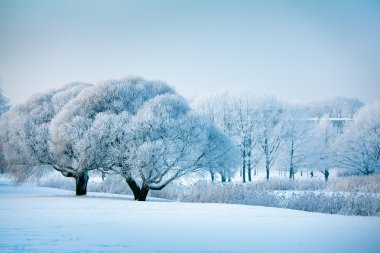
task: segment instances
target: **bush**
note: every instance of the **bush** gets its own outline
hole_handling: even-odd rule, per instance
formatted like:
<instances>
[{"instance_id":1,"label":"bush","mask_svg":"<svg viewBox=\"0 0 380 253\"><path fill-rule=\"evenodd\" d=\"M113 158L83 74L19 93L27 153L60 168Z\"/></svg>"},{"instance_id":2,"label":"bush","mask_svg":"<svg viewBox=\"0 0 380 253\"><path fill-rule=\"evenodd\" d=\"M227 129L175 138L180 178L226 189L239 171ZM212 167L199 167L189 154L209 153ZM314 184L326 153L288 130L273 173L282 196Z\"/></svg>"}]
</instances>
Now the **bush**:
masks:
<instances>
[{"instance_id":1,"label":"bush","mask_svg":"<svg viewBox=\"0 0 380 253\"><path fill-rule=\"evenodd\" d=\"M292 181L285 179L271 179L269 182L265 181L253 182L244 184L240 183L214 183L203 181L197 182L191 185L178 183L174 183L170 184L161 191L150 191L150 195L153 197L163 198L183 202L212 203L219 203L240 204L271 207L286 208L305 211L335 214L370 216L380 216L380 205L379 186L380 175L369 176L341 178L333 180L327 183L321 180L311 180ZM112 175L108 175L105 180L90 180L88 187L88 192L102 192L131 195L132 194L127 184L122 177ZM60 175L52 175L45 178L39 182L40 186L52 187L71 190L75 189L75 183L73 179L64 178Z\"/></svg>"},{"instance_id":2,"label":"bush","mask_svg":"<svg viewBox=\"0 0 380 253\"><path fill-rule=\"evenodd\" d=\"M351 192L374 193L380 193L380 175L371 175L369 176L353 176L341 178L337 178L331 181L327 186L325 190L327 191L338 192Z\"/></svg>"},{"instance_id":3,"label":"bush","mask_svg":"<svg viewBox=\"0 0 380 253\"><path fill-rule=\"evenodd\" d=\"M318 191L298 191L299 188L304 188L311 189L306 184L296 188L292 183L287 184L279 183L268 183L264 182L257 185L252 184L215 183L203 182L199 182L191 186L187 186L179 184L172 184L160 191L152 191L151 195L155 197L165 198L183 202L218 203L241 204L260 206L284 208L314 212L334 214L373 216L380 216L380 199L377 194L352 192L350 193L333 193ZM278 191L279 188L284 189L294 188L295 192L284 192ZM319 186L312 184L312 188ZM323 184L320 185L323 189Z\"/></svg>"}]
</instances>

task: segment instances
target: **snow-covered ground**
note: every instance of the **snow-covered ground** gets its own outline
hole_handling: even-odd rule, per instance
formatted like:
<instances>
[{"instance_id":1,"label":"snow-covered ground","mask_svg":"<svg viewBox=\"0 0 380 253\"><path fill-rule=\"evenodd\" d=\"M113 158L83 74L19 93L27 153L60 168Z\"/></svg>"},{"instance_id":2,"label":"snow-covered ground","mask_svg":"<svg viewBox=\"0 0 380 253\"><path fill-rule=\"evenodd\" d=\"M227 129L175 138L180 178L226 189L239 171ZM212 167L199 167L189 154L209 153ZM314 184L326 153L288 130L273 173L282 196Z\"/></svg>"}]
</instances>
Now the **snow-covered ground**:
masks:
<instances>
[{"instance_id":1,"label":"snow-covered ground","mask_svg":"<svg viewBox=\"0 0 380 253\"><path fill-rule=\"evenodd\" d=\"M114 252L293 252L376 252L380 252L380 217L366 217L330 215L282 209L239 205L182 203L161 201L152 198L147 202L136 202L125 196L109 194L91 193L85 197L76 197L73 192L49 188L29 186L16 186L3 180L0 184L0 252Z\"/></svg>"}]
</instances>

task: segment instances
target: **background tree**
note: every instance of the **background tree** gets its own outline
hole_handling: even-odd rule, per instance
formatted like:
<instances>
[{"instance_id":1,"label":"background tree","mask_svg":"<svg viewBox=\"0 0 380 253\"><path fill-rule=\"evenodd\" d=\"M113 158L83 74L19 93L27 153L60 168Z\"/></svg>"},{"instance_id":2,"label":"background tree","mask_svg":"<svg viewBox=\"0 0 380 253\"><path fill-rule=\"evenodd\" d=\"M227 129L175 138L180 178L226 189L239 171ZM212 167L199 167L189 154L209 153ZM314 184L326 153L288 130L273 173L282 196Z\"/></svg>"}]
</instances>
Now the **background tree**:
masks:
<instances>
[{"instance_id":1,"label":"background tree","mask_svg":"<svg viewBox=\"0 0 380 253\"><path fill-rule=\"evenodd\" d=\"M205 154L201 161L204 169L208 170L210 173L212 182L214 182L216 172L220 175L221 182L231 181L229 180L235 173L240 161L239 159L240 153L238 149L230 138L215 126L210 125L207 133L207 142L203 150Z\"/></svg>"},{"instance_id":2,"label":"background tree","mask_svg":"<svg viewBox=\"0 0 380 253\"><path fill-rule=\"evenodd\" d=\"M0 89L0 117L7 111L10 109L9 100L5 97L1 88ZM4 173L6 166L6 162L4 158L3 149L3 143L4 142L0 141L0 174L3 173ZM0 130L1 132L1 128Z\"/></svg>"},{"instance_id":3,"label":"background tree","mask_svg":"<svg viewBox=\"0 0 380 253\"><path fill-rule=\"evenodd\" d=\"M310 142L312 154L310 158L310 162L311 166L323 174L325 181L328 181L330 173L330 168L335 165L334 159L335 155L333 147L337 136L333 127L329 120L327 113L326 115L316 122L312 130L312 138Z\"/></svg>"},{"instance_id":4,"label":"background tree","mask_svg":"<svg viewBox=\"0 0 380 253\"><path fill-rule=\"evenodd\" d=\"M195 99L192 104L195 109L210 119L227 134L233 139L235 144L239 147L241 159L241 173L243 183L247 181L246 177L248 173L248 181L252 181L252 169L260 160L260 156L258 152L255 152L255 147L258 145L253 132L254 130L255 105L256 97L249 93L244 93L223 92L215 95L211 95L201 96Z\"/></svg>"},{"instance_id":5,"label":"background tree","mask_svg":"<svg viewBox=\"0 0 380 253\"><path fill-rule=\"evenodd\" d=\"M336 97L329 97L313 102L307 107L311 117L315 117L316 116L320 118L327 114L332 118L352 118L353 116L364 104L363 102L356 98Z\"/></svg>"},{"instance_id":6,"label":"background tree","mask_svg":"<svg viewBox=\"0 0 380 253\"><path fill-rule=\"evenodd\" d=\"M9 99L4 96L3 91L0 87L0 116L9 110L10 106L9 103Z\"/></svg>"},{"instance_id":7,"label":"background tree","mask_svg":"<svg viewBox=\"0 0 380 253\"><path fill-rule=\"evenodd\" d=\"M288 105L285 110L283 120L284 127L284 131L283 160L286 163L289 170L289 178L294 180L294 176L301 167L306 165L312 149L309 144L312 138L311 134L311 130L313 126L309 120L308 122L308 117L306 111L298 105L296 106L292 106Z\"/></svg>"},{"instance_id":8,"label":"background tree","mask_svg":"<svg viewBox=\"0 0 380 253\"><path fill-rule=\"evenodd\" d=\"M380 101L376 101L361 108L354 116L352 124L346 128L343 134L339 138L335 147L338 154L338 161L344 166L349 169L358 171L365 175L369 175L380 169Z\"/></svg>"},{"instance_id":9,"label":"background tree","mask_svg":"<svg viewBox=\"0 0 380 253\"><path fill-rule=\"evenodd\" d=\"M283 106L276 98L272 97L264 97L258 104L255 115L255 122L254 120L255 131L254 132L263 156L265 163L266 179L269 180L270 170L274 164L276 160L280 150L280 146L283 142L285 137L285 130L283 122L283 118L284 112Z\"/></svg>"}]
</instances>

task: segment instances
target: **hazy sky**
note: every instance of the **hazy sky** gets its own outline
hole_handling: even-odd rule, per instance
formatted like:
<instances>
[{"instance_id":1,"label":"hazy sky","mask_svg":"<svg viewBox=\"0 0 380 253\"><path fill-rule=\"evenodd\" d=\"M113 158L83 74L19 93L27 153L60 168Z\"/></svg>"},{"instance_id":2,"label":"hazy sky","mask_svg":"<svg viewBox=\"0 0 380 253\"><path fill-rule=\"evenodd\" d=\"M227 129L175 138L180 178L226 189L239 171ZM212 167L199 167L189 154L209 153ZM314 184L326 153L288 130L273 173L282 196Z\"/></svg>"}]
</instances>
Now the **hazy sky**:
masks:
<instances>
[{"instance_id":1,"label":"hazy sky","mask_svg":"<svg viewBox=\"0 0 380 253\"><path fill-rule=\"evenodd\" d=\"M34 1L0 0L0 69L1 87L13 103L21 102L34 93L61 86L72 81L81 81L94 83L107 79L115 79L130 75L138 75L148 79L161 79L177 88L178 92L187 97L227 89L249 90L258 94L269 93L289 100L308 101L331 95L355 97L367 102L380 98L380 1L351 0L255 1L179 1L128 1L98 0Z\"/></svg>"}]
</instances>

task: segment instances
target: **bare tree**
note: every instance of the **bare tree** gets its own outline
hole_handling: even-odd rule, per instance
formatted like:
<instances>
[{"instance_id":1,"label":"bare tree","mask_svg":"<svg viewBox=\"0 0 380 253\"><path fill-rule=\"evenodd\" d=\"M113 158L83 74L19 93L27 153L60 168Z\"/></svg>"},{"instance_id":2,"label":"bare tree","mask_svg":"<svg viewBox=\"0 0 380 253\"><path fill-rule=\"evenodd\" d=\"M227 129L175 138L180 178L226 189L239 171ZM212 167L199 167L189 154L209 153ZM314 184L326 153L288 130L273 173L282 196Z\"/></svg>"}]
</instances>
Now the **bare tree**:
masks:
<instances>
[{"instance_id":1,"label":"bare tree","mask_svg":"<svg viewBox=\"0 0 380 253\"><path fill-rule=\"evenodd\" d=\"M294 176L302 166L306 166L312 147L310 147L310 143L312 138L311 133L312 126L310 122L305 111L299 106L287 106L284 114L283 121L285 133L284 137L283 154L283 159L286 162L289 169L289 178L294 180Z\"/></svg>"},{"instance_id":2,"label":"bare tree","mask_svg":"<svg viewBox=\"0 0 380 253\"><path fill-rule=\"evenodd\" d=\"M264 157L265 161L266 179L269 180L270 170L274 164L276 160L280 150L280 145L283 143L285 135L285 130L282 119L284 113L283 106L276 98L272 97L264 97L259 103L255 115L255 120L254 124L255 128L255 134Z\"/></svg>"},{"instance_id":3,"label":"bare tree","mask_svg":"<svg viewBox=\"0 0 380 253\"><path fill-rule=\"evenodd\" d=\"M255 105L256 98L252 94L244 93L223 92L219 94L202 96L194 100L192 104L195 109L210 119L233 139L235 143L240 149L241 163L241 169L240 173L244 184L247 180L247 173L248 175L248 181L252 181L252 169L260 160L260 155L254 151L256 151L257 141L253 133L254 129Z\"/></svg>"}]
</instances>

